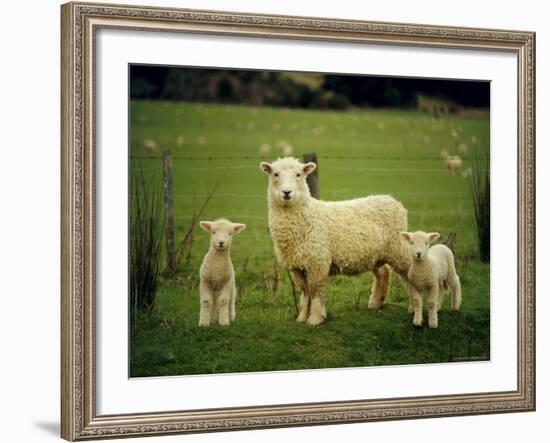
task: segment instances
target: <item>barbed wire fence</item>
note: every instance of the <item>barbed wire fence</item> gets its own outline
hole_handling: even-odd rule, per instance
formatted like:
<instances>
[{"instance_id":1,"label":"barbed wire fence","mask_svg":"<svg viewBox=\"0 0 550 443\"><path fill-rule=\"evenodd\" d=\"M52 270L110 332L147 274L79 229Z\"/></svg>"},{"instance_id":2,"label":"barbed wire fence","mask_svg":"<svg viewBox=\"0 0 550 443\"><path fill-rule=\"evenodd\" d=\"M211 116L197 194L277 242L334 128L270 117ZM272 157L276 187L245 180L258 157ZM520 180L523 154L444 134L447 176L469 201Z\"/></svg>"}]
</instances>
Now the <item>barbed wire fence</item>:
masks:
<instances>
[{"instance_id":1,"label":"barbed wire fence","mask_svg":"<svg viewBox=\"0 0 550 443\"><path fill-rule=\"evenodd\" d=\"M193 228L197 222L197 213L180 214L174 208L174 202L183 199L195 199L210 200L214 194L203 192L173 192L174 171L224 171L258 169L257 165L247 163L253 161L258 162L268 160L266 156L245 155L241 156L196 156L172 155L170 150L164 150L161 155L131 155L131 160L146 161L146 165L131 166L131 170L162 170L163 180L165 215L165 237L167 270L171 273L175 273L178 250L175 240L175 228L176 222ZM318 166L314 175L308 182L312 196L319 198L322 187L321 175L323 171L333 171L354 173L379 172L386 174L397 173L419 173L450 174L443 166L435 167L384 167L377 166L369 167L352 165L353 161L392 162L408 162L412 161L429 162L441 161L441 158L433 157L362 156L356 155L319 155L315 153L303 154L303 162L314 161ZM442 217L454 217L456 221L455 227L430 225L429 229L441 231L445 240L454 248L458 235L463 239L475 239L474 233L458 233L462 223L462 208L457 209L427 210L409 210L410 215L418 218L422 221L428 215ZM403 198L428 195L434 198L459 198L467 195L468 191L451 191L443 189L435 189L427 191L401 191L392 195L403 200ZM326 199L354 198L372 194L386 194L385 190L370 190L366 193L357 189L348 188L324 189L322 192ZM220 198L229 198L266 201L266 192L253 193L216 192L214 196ZM227 214L228 218L233 218L267 228L267 208L264 215L248 214ZM272 244L262 244L260 236L254 230L256 243L255 252L259 254L273 254ZM346 166L322 165L322 160L339 160L348 161L352 164ZM180 166L176 161L198 162L199 166ZM187 232L185 238L187 242L192 237L192 233ZM222 165L214 164L220 160L231 164ZM204 161L211 164L204 166ZM155 166L152 162L158 162Z\"/></svg>"}]
</instances>

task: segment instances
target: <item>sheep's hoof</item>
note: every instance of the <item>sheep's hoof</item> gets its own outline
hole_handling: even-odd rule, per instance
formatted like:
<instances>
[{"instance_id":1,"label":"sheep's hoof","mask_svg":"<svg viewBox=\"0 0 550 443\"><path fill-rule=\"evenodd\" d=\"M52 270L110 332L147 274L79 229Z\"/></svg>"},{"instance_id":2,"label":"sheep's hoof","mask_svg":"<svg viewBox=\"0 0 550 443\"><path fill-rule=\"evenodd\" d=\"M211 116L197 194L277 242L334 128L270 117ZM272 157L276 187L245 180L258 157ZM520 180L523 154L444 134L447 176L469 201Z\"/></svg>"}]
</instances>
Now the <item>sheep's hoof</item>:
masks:
<instances>
[{"instance_id":1,"label":"sheep's hoof","mask_svg":"<svg viewBox=\"0 0 550 443\"><path fill-rule=\"evenodd\" d=\"M203 321L199 322L199 327L205 327L209 326L209 323L207 323Z\"/></svg>"},{"instance_id":2,"label":"sheep's hoof","mask_svg":"<svg viewBox=\"0 0 550 443\"><path fill-rule=\"evenodd\" d=\"M430 328L434 329L438 327L438 322L436 321L429 321L429 328Z\"/></svg>"},{"instance_id":3,"label":"sheep's hoof","mask_svg":"<svg viewBox=\"0 0 550 443\"><path fill-rule=\"evenodd\" d=\"M324 322L325 318L321 316L318 316L310 315L308 319L307 318L307 322L309 325L316 326L321 324Z\"/></svg>"},{"instance_id":4,"label":"sheep's hoof","mask_svg":"<svg viewBox=\"0 0 550 443\"><path fill-rule=\"evenodd\" d=\"M297 322L306 322L307 318L307 312L300 312L297 318L296 319Z\"/></svg>"},{"instance_id":5,"label":"sheep's hoof","mask_svg":"<svg viewBox=\"0 0 550 443\"><path fill-rule=\"evenodd\" d=\"M422 327L422 320L413 320L413 325L416 327Z\"/></svg>"},{"instance_id":6,"label":"sheep's hoof","mask_svg":"<svg viewBox=\"0 0 550 443\"><path fill-rule=\"evenodd\" d=\"M382 308L384 304L382 303L384 302L376 302L371 300L368 304L368 309L375 310Z\"/></svg>"}]
</instances>

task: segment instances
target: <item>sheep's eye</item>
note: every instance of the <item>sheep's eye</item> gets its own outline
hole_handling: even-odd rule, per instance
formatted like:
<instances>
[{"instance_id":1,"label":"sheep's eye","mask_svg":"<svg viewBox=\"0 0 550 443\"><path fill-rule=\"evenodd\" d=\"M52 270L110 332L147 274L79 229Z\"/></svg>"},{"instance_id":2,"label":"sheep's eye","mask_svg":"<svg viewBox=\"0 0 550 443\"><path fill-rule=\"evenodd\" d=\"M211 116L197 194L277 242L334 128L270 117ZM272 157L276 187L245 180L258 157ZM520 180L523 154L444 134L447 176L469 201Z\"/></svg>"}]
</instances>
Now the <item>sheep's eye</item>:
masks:
<instances>
[{"instance_id":1,"label":"sheep's eye","mask_svg":"<svg viewBox=\"0 0 550 443\"><path fill-rule=\"evenodd\" d=\"M300 173L297 173L296 176L297 177L299 178L301 175Z\"/></svg>"},{"instance_id":2,"label":"sheep's eye","mask_svg":"<svg viewBox=\"0 0 550 443\"><path fill-rule=\"evenodd\" d=\"M230 231L229 235L231 236L232 234Z\"/></svg>"},{"instance_id":3,"label":"sheep's eye","mask_svg":"<svg viewBox=\"0 0 550 443\"><path fill-rule=\"evenodd\" d=\"M410 244L413 245L413 241L410 241Z\"/></svg>"},{"instance_id":4,"label":"sheep's eye","mask_svg":"<svg viewBox=\"0 0 550 443\"><path fill-rule=\"evenodd\" d=\"M425 242L425 245L428 245L428 242Z\"/></svg>"},{"instance_id":5,"label":"sheep's eye","mask_svg":"<svg viewBox=\"0 0 550 443\"><path fill-rule=\"evenodd\" d=\"M211 232L214 234L217 232L215 231Z\"/></svg>"},{"instance_id":6,"label":"sheep's eye","mask_svg":"<svg viewBox=\"0 0 550 443\"><path fill-rule=\"evenodd\" d=\"M276 177L279 177L279 173L274 173L275 178Z\"/></svg>"}]
</instances>

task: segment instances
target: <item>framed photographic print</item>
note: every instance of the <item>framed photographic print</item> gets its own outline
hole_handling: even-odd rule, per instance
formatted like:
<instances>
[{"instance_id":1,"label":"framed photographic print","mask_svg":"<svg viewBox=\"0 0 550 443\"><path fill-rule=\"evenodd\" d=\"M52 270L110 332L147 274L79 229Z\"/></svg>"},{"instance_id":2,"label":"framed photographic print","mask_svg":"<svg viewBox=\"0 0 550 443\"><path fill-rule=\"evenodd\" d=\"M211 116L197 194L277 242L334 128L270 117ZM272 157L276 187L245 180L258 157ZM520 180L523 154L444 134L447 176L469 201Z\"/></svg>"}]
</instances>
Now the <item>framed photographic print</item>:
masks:
<instances>
[{"instance_id":1,"label":"framed photographic print","mask_svg":"<svg viewBox=\"0 0 550 443\"><path fill-rule=\"evenodd\" d=\"M68 3L62 6L62 438L72 440L527 411L535 409L535 222L534 33L526 32L81 3Z\"/></svg>"}]
</instances>

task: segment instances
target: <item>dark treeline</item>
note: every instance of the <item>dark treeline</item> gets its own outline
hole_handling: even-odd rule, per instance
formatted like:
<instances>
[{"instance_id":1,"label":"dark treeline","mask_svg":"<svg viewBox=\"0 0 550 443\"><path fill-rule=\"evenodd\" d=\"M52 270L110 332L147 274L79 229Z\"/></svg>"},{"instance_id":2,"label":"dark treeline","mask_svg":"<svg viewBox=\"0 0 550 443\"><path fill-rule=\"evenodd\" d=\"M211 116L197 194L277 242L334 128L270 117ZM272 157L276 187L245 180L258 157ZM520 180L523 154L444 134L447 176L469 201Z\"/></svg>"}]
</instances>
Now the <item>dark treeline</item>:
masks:
<instances>
[{"instance_id":1,"label":"dark treeline","mask_svg":"<svg viewBox=\"0 0 550 443\"><path fill-rule=\"evenodd\" d=\"M437 107L444 106L445 113L462 108L488 108L490 101L490 88L488 82L474 81L379 77L370 76L240 70L205 69L138 65L132 65L130 69L130 95L132 99L242 103L259 106L263 105L321 109L346 109L350 107L394 107L407 108L420 107L431 110L435 103Z\"/></svg>"}]
</instances>

